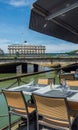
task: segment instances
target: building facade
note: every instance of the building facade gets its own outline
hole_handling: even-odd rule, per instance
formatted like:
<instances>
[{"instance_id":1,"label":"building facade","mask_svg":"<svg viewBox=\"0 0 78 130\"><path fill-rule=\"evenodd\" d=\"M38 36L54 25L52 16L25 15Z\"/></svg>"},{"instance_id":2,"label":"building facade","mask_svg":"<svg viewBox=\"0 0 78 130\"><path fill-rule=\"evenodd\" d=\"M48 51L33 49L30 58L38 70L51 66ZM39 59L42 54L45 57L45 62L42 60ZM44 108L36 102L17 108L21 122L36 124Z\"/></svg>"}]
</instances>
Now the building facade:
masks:
<instances>
[{"instance_id":1,"label":"building facade","mask_svg":"<svg viewBox=\"0 0 78 130\"><path fill-rule=\"evenodd\" d=\"M8 48L9 54L14 54L19 53L20 55L23 54L45 54L45 50L46 50L45 46L39 45L33 45L19 44L12 44L14 45L9 45Z\"/></svg>"}]
</instances>

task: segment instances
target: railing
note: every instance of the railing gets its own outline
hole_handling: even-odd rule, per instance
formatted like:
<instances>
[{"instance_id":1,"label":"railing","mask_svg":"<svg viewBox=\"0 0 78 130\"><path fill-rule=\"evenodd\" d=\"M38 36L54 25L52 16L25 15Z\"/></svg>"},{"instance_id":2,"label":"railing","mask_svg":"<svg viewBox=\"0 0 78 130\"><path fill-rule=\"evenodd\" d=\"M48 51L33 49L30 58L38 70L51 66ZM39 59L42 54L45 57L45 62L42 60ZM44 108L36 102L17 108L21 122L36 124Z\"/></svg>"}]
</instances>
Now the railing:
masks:
<instances>
[{"instance_id":1,"label":"railing","mask_svg":"<svg viewBox=\"0 0 78 130\"><path fill-rule=\"evenodd\" d=\"M7 87L9 88L13 86L13 85L17 83L19 87L21 82L26 83L28 82L26 82L21 80L21 78L26 77L32 76L40 74L49 72L54 71L59 69L49 69L51 70L41 71L33 73L23 74L18 75L5 78L0 78L0 82L2 82L16 79L16 81L9 86Z\"/></svg>"},{"instance_id":2,"label":"railing","mask_svg":"<svg viewBox=\"0 0 78 130\"><path fill-rule=\"evenodd\" d=\"M24 83L25 84L29 82L31 78L34 78L36 82L38 78L41 77L47 77L56 78L57 72L59 69L60 68L57 69L52 69L44 71L37 72L33 73L23 74L9 77L5 78L0 78L1 88L9 88L19 86ZM5 118L8 118L7 109L6 104L4 100L3 95L2 96L1 92L0 90L0 95L1 105L0 106L2 106L2 110L0 107L1 111L3 111L4 108L4 112L1 112L0 113L1 122L3 120L2 124L3 122L4 123L4 122L4 118L5 119L5 122L8 120L6 119ZM3 125L0 129L3 130L2 129L5 130L4 129L3 127L4 127L4 124ZM7 123L9 122L6 123L5 124L5 128L8 124ZM9 84L10 82L10 86Z\"/></svg>"}]
</instances>

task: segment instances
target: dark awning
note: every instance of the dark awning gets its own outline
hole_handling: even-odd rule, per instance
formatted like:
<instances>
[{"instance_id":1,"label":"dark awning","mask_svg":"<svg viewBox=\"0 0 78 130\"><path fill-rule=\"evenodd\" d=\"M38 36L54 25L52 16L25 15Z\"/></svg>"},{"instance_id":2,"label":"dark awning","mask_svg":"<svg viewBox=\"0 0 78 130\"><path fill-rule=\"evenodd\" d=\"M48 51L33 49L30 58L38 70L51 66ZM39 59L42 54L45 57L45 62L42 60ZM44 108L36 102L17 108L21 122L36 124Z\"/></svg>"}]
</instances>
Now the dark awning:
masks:
<instances>
[{"instance_id":1,"label":"dark awning","mask_svg":"<svg viewBox=\"0 0 78 130\"><path fill-rule=\"evenodd\" d=\"M76 43L78 43L78 0L37 0L33 5L33 7L31 11L31 15L30 20L29 28L41 33L56 37L64 40L70 41Z\"/></svg>"}]
</instances>

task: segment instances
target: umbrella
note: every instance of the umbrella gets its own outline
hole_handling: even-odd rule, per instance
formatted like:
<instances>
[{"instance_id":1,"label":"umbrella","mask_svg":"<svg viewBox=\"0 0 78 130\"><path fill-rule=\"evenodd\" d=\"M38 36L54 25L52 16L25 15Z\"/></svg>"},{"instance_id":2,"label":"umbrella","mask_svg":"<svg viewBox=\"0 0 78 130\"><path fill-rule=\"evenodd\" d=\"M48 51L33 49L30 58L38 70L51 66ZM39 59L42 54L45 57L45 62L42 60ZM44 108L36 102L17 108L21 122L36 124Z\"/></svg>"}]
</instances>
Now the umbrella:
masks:
<instances>
[{"instance_id":1,"label":"umbrella","mask_svg":"<svg viewBox=\"0 0 78 130\"><path fill-rule=\"evenodd\" d=\"M31 13L29 25L29 28L38 32L49 35L49 36L53 36L61 39L75 43L78 43L78 0L38 0L34 3L33 4L33 8L31 9Z\"/></svg>"}]
</instances>

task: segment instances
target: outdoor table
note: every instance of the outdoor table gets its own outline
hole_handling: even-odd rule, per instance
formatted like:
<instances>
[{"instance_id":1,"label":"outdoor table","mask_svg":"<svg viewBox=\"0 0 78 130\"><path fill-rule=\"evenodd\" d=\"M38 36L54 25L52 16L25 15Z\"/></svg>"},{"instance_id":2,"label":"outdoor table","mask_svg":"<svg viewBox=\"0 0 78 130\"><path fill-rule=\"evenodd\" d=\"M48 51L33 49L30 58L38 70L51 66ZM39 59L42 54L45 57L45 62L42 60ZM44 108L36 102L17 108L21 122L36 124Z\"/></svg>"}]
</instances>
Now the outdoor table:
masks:
<instances>
[{"instance_id":1,"label":"outdoor table","mask_svg":"<svg viewBox=\"0 0 78 130\"><path fill-rule=\"evenodd\" d=\"M45 86L41 85L43 86L39 86L35 84L31 85L27 84L24 85L23 85L9 89L11 90L20 91L20 90L23 91L24 94L29 96L29 99L32 95L32 93L36 93L44 95L47 95L49 98L50 96L54 97L52 96L56 97L54 96L59 97L66 97L68 101L69 103L70 101L70 103L72 107L72 108L76 108L77 111L78 109L78 90L75 90L71 89L65 92L63 90L63 93L60 85L53 85L53 87L52 89L50 85ZM72 106L76 105L75 106L75 107Z\"/></svg>"},{"instance_id":2,"label":"outdoor table","mask_svg":"<svg viewBox=\"0 0 78 130\"><path fill-rule=\"evenodd\" d=\"M71 100L78 101L78 89L74 90L75 89L70 89L64 92L64 90L62 93L62 89L61 85L53 85L53 89L50 85L45 86L47 85L43 85L39 86L38 84L32 84L34 85L30 84L32 85L28 84L26 84L24 85L19 86L9 89L12 90L19 91L23 91L24 94L33 95L31 94L35 92L38 93L43 94L47 94L47 96L62 96L60 97L64 96Z\"/></svg>"},{"instance_id":3,"label":"outdoor table","mask_svg":"<svg viewBox=\"0 0 78 130\"><path fill-rule=\"evenodd\" d=\"M43 95L52 96L56 97L54 96L61 97L66 97L68 100L78 102L78 91L77 86L75 90L74 91L74 87L71 89L63 91L65 90L62 90L61 85L54 85L54 88L51 89L50 86L48 86L44 88L42 88L36 91L36 93L45 94Z\"/></svg>"}]
</instances>

